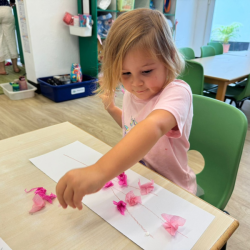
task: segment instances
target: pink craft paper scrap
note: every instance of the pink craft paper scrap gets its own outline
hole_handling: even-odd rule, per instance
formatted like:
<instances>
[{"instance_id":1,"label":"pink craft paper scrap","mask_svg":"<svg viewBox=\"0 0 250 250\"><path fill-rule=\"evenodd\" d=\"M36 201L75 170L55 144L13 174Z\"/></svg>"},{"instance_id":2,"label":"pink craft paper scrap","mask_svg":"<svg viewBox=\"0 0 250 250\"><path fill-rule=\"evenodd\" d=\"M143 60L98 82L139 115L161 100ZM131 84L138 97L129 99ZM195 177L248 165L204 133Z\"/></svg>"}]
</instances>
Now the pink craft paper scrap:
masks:
<instances>
[{"instance_id":1,"label":"pink craft paper scrap","mask_svg":"<svg viewBox=\"0 0 250 250\"><path fill-rule=\"evenodd\" d=\"M109 188L110 187L115 185L111 182L113 181L111 181L107 182L104 186L103 189Z\"/></svg>"},{"instance_id":2,"label":"pink craft paper scrap","mask_svg":"<svg viewBox=\"0 0 250 250\"><path fill-rule=\"evenodd\" d=\"M125 173L124 171L123 173L116 177L119 179L119 182L118 182L120 186L128 186L127 183L127 175Z\"/></svg>"},{"instance_id":3,"label":"pink craft paper scrap","mask_svg":"<svg viewBox=\"0 0 250 250\"><path fill-rule=\"evenodd\" d=\"M126 215L124 213L126 209L126 205L127 205L124 201L120 200L119 202L113 201L113 204L117 206L118 211L123 215Z\"/></svg>"},{"instance_id":4,"label":"pink craft paper scrap","mask_svg":"<svg viewBox=\"0 0 250 250\"><path fill-rule=\"evenodd\" d=\"M152 179L151 182L146 183L142 185L140 183L140 179L138 183L138 184L140 188L141 195L146 195L152 191L153 191L154 187L154 182Z\"/></svg>"},{"instance_id":5,"label":"pink craft paper scrap","mask_svg":"<svg viewBox=\"0 0 250 250\"><path fill-rule=\"evenodd\" d=\"M166 221L163 225L163 227L171 234L169 235L175 236L175 235L177 231L179 226L183 226L185 224L186 220L186 219L183 218L178 216L166 214L161 214L161 215Z\"/></svg>"},{"instance_id":6,"label":"pink craft paper scrap","mask_svg":"<svg viewBox=\"0 0 250 250\"><path fill-rule=\"evenodd\" d=\"M35 194L35 196L33 198L33 203L34 201L32 208L29 212L31 214L32 214L40 210L45 206L45 202L41 196L37 194Z\"/></svg>"},{"instance_id":7,"label":"pink craft paper scrap","mask_svg":"<svg viewBox=\"0 0 250 250\"><path fill-rule=\"evenodd\" d=\"M141 198L140 196L136 196L133 192L134 191L131 191L127 193L126 196L125 200L130 206L134 206L139 203L142 203Z\"/></svg>"},{"instance_id":8,"label":"pink craft paper scrap","mask_svg":"<svg viewBox=\"0 0 250 250\"><path fill-rule=\"evenodd\" d=\"M28 193L34 190L36 191L33 193L37 194L45 200L49 201L48 202L52 204L52 200L56 198L56 195L52 193L50 195L46 195L47 190L42 187L38 187L36 188L32 188L32 189L28 191L27 192L25 188L25 192Z\"/></svg>"}]
</instances>

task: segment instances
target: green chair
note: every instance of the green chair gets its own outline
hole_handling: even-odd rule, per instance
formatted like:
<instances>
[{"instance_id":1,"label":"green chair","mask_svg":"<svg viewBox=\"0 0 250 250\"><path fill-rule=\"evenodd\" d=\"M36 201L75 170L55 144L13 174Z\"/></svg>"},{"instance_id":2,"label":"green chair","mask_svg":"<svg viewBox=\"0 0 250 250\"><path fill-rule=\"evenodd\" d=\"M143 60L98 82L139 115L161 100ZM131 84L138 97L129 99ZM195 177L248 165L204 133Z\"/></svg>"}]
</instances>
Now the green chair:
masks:
<instances>
[{"instance_id":1,"label":"green chair","mask_svg":"<svg viewBox=\"0 0 250 250\"><path fill-rule=\"evenodd\" d=\"M216 52L215 54L215 50L212 46L208 45L206 46L202 46L201 49L201 56L202 58L205 57L215 56Z\"/></svg>"},{"instance_id":2,"label":"green chair","mask_svg":"<svg viewBox=\"0 0 250 250\"><path fill-rule=\"evenodd\" d=\"M204 57L215 56L215 49L211 46L202 46L201 49L201 57ZM214 84L204 83L204 90L206 91L210 91L210 90L218 87L218 86Z\"/></svg>"},{"instance_id":3,"label":"green chair","mask_svg":"<svg viewBox=\"0 0 250 250\"><path fill-rule=\"evenodd\" d=\"M195 58L195 54L192 48L186 47L182 47L184 48L179 48L180 53L183 55L186 60L196 59Z\"/></svg>"},{"instance_id":4,"label":"green chair","mask_svg":"<svg viewBox=\"0 0 250 250\"><path fill-rule=\"evenodd\" d=\"M194 61L186 60L185 68L183 72L178 77L178 79L180 79L188 83L190 86L193 94L203 95L204 76L203 66L199 63Z\"/></svg>"},{"instance_id":5,"label":"green chair","mask_svg":"<svg viewBox=\"0 0 250 250\"><path fill-rule=\"evenodd\" d=\"M239 82L237 82L236 81L235 86L242 88L244 88L245 87L248 80L247 78Z\"/></svg>"},{"instance_id":6,"label":"green chair","mask_svg":"<svg viewBox=\"0 0 250 250\"><path fill-rule=\"evenodd\" d=\"M205 168L197 175L197 182L204 191L204 195L199 198L201 198L219 209L223 210L228 202L233 191L235 183L243 148L247 130L248 124L246 117L239 109L220 101L203 96L197 95L193 95L193 102L194 116L189 140L190 142L190 150L197 150L203 155L205 162Z\"/></svg>"},{"instance_id":7,"label":"green chair","mask_svg":"<svg viewBox=\"0 0 250 250\"><path fill-rule=\"evenodd\" d=\"M235 87L229 86L228 85L227 90L225 95L225 99L231 99L230 104L232 104L232 102L235 102L237 108L241 108L245 100L250 99L250 75L249 75L247 80L245 81L240 82L239 85L233 86ZM217 88L214 89L210 90L208 94L203 94L209 97L216 98ZM244 86L245 84L245 88Z\"/></svg>"},{"instance_id":8,"label":"green chair","mask_svg":"<svg viewBox=\"0 0 250 250\"><path fill-rule=\"evenodd\" d=\"M217 42L210 42L206 45L212 46L215 50L215 55L218 55L223 54L223 45L221 43Z\"/></svg>"}]
</instances>

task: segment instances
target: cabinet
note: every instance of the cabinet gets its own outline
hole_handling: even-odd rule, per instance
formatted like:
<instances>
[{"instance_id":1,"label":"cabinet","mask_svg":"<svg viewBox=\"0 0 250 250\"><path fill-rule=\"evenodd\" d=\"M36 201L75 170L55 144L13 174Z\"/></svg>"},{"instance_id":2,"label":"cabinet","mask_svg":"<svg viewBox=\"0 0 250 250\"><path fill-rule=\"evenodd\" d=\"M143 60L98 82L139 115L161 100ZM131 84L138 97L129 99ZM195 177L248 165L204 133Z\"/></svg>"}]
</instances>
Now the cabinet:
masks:
<instances>
[{"instance_id":1,"label":"cabinet","mask_svg":"<svg viewBox=\"0 0 250 250\"><path fill-rule=\"evenodd\" d=\"M83 73L91 76L96 77L97 76L100 65L98 61L98 50L97 29L97 17L100 15L104 15L108 13L112 14L114 20L122 13L118 9L118 0L112 0L110 5L109 5L108 9L104 10L97 8L97 0L90 0L90 11L94 22L92 32L92 37L79 37L80 62L82 69ZM153 0L153 4L156 9L164 13L166 18L171 21L172 25L172 31L174 36L175 30L175 16L176 6L177 0L171 0L170 12L166 13L163 12L164 6L164 0ZM150 8L150 0L135 0L134 8ZM78 14L82 14L82 0L78 0Z\"/></svg>"}]
</instances>

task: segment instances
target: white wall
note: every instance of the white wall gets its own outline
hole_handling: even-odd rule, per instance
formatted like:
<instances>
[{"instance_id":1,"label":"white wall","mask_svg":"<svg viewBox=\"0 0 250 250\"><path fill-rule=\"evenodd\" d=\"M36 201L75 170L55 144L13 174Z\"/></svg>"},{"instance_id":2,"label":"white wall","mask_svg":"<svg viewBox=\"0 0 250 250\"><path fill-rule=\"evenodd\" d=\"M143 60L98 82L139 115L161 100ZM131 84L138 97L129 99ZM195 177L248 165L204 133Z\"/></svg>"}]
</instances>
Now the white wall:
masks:
<instances>
[{"instance_id":1,"label":"white wall","mask_svg":"<svg viewBox=\"0 0 250 250\"><path fill-rule=\"evenodd\" d=\"M78 37L69 34L69 28L62 20L66 11L73 14L77 14L77 1L67 0L23 0L25 5L26 21L28 32L30 48L30 53L24 51L24 57L27 76L28 80L37 83L37 78L42 77L70 73L71 63L79 63L79 50ZM20 30L22 34L21 27ZM22 42L23 44L23 37Z\"/></svg>"},{"instance_id":2,"label":"white wall","mask_svg":"<svg viewBox=\"0 0 250 250\"><path fill-rule=\"evenodd\" d=\"M200 57L200 47L207 44L209 41L209 37L211 29L213 15L214 5L214 0L177 0L176 14L176 18L178 21L176 37L176 44L178 48L183 47L191 47L194 51L196 56Z\"/></svg>"},{"instance_id":3,"label":"white wall","mask_svg":"<svg viewBox=\"0 0 250 250\"><path fill-rule=\"evenodd\" d=\"M178 21L177 27L176 30L176 36L175 40L177 48L184 47L192 47L193 45L193 36L195 25L196 12L196 8L197 4L196 5L196 0L177 0L176 13L175 17Z\"/></svg>"}]
</instances>

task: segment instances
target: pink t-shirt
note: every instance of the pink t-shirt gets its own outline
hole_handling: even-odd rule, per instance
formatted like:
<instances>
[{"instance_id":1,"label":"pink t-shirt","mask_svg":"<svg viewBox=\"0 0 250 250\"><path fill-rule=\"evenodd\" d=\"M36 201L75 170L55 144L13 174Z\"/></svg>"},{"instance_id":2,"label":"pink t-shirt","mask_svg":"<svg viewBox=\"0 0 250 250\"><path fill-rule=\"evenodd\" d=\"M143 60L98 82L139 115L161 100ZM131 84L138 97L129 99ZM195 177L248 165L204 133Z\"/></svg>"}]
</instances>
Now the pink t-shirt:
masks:
<instances>
[{"instance_id":1,"label":"pink t-shirt","mask_svg":"<svg viewBox=\"0 0 250 250\"><path fill-rule=\"evenodd\" d=\"M142 160L147 166L173 182L194 194L196 194L197 189L196 176L187 163L187 153L190 145L188 140L190 133L192 122L193 113L192 96L191 90L188 84L181 80L175 80L167 85L163 90L151 99L146 101L141 100L127 91L125 91L123 102L122 123L124 136L138 123L146 118L152 111L157 109L166 110L171 113L172 113L176 120L177 126L159 139L157 142L145 156Z\"/></svg>"}]
</instances>

